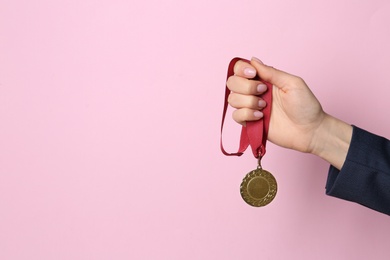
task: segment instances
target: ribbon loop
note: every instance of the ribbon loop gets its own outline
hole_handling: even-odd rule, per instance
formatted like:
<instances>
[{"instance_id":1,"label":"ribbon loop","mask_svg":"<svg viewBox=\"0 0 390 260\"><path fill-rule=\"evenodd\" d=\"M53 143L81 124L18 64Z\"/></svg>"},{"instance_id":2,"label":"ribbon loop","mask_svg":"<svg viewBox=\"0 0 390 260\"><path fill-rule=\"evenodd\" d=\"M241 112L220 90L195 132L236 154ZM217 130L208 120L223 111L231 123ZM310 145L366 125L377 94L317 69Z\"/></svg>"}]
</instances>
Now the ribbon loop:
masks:
<instances>
[{"instance_id":1,"label":"ribbon loop","mask_svg":"<svg viewBox=\"0 0 390 260\"><path fill-rule=\"evenodd\" d=\"M268 134L270 118L271 114L272 98L272 84L262 81L263 83L267 85L267 90L263 95L259 95L266 103L266 107L262 110L263 114L263 118L259 120L255 121L247 121L246 126L242 126L239 148L236 153L230 153L225 150L223 146L222 137L223 128L226 114L228 106L228 99L230 91L226 85L225 89L225 93L224 106L222 117L221 128L221 135L220 144L221 150L225 155L230 156L241 156L250 144L254 157L261 159L265 155L266 151L266 145ZM236 62L240 60L249 63L250 61L241 58L235 57L229 64L227 78L234 75L234 66ZM255 80L261 80L257 75Z\"/></svg>"}]
</instances>

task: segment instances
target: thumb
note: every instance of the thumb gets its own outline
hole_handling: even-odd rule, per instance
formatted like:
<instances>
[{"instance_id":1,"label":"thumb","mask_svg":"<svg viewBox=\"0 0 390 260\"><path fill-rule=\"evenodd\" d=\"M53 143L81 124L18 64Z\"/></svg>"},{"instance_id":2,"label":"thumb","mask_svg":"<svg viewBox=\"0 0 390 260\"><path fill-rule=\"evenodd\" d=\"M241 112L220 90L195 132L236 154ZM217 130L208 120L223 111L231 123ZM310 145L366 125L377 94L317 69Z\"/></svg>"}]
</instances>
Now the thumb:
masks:
<instances>
[{"instance_id":1,"label":"thumb","mask_svg":"<svg viewBox=\"0 0 390 260\"><path fill-rule=\"evenodd\" d=\"M284 88L289 81L293 76L285 72L266 65L261 62L258 58L252 57L251 61L251 65L254 66L257 71L258 75L260 79L270 83L275 86L279 88Z\"/></svg>"}]
</instances>

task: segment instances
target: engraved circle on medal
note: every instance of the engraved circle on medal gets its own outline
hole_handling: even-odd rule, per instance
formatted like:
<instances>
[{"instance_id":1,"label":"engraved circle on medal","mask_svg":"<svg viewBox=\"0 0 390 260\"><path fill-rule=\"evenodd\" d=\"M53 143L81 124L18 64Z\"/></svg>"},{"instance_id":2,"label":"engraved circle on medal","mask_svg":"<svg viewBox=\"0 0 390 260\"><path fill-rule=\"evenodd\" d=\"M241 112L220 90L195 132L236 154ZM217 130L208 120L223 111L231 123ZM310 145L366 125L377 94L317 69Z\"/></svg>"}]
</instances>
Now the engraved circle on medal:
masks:
<instances>
[{"instance_id":1,"label":"engraved circle on medal","mask_svg":"<svg viewBox=\"0 0 390 260\"><path fill-rule=\"evenodd\" d=\"M242 181L240 189L241 195L245 202L250 205L255 207L259 207L264 206L268 204L275 198L277 191L277 184L276 180L273 175L269 172L261 168L258 168L248 173Z\"/></svg>"}]
</instances>

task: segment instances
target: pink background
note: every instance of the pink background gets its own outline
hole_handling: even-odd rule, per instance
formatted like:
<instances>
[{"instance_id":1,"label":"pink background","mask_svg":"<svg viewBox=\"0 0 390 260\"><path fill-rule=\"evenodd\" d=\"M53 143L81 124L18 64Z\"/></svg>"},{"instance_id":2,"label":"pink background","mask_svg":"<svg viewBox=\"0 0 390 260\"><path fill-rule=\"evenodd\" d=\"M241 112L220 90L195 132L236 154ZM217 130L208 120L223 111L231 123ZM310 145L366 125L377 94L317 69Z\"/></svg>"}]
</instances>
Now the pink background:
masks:
<instances>
[{"instance_id":1,"label":"pink background","mask_svg":"<svg viewBox=\"0 0 390 260\"><path fill-rule=\"evenodd\" d=\"M251 208L242 201L238 189L243 176L255 166L256 162L249 153L240 158L224 157L219 149L219 131L227 63L234 56L246 57L257 56L266 63L303 77L321 101L326 111L348 122L390 138L390 124L388 118L390 86L389 79L390 57L390 5L387 0L265 1L206 1L62 0L0 0L0 259L298 259L389 259L390 223L388 216L370 210L361 206L324 195L328 164L313 156L283 149L270 144L263 165L275 175L279 184L278 196L268 207ZM228 150L236 150L239 128L229 119L224 136Z\"/></svg>"}]
</instances>

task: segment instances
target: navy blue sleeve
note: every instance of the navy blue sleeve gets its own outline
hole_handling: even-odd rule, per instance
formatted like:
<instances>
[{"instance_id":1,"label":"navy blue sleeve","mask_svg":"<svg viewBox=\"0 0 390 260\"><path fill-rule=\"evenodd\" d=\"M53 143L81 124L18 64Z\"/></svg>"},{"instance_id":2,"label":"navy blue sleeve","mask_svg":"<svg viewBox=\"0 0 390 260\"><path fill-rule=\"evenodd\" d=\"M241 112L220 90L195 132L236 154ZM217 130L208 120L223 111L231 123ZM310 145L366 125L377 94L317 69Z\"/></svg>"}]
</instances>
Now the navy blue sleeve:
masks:
<instances>
[{"instance_id":1,"label":"navy blue sleeve","mask_svg":"<svg viewBox=\"0 0 390 260\"><path fill-rule=\"evenodd\" d=\"M375 135L353 125L353 134L349 150L345 162L340 171L334 167L330 166L326 188L326 194L346 200L358 203L377 211L390 215L390 141L385 138Z\"/></svg>"}]
</instances>

